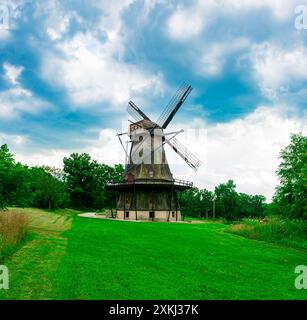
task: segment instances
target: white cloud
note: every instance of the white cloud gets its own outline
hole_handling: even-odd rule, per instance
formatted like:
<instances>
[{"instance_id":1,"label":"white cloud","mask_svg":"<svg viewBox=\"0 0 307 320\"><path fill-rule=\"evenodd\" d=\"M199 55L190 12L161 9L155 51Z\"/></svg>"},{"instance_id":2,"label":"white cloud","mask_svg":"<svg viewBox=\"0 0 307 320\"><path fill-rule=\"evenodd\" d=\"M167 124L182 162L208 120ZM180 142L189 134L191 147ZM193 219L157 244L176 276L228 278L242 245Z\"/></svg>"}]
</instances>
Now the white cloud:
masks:
<instances>
[{"instance_id":1,"label":"white cloud","mask_svg":"<svg viewBox=\"0 0 307 320\"><path fill-rule=\"evenodd\" d=\"M47 150L41 150L37 152L33 151L31 153L24 151L19 151L16 147L11 150L14 154L15 158L15 160L20 162L29 166L46 166L46 165L51 167L62 168L63 166L63 158L69 156L70 154L68 151L55 149Z\"/></svg>"},{"instance_id":2,"label":"white cloud","mask_svg":"<svg viewBox=\"0 0 307 320\"><path fill-rule=\"evenodd\" d=\"M116 131L113 129L102 129L99 134L98 140L93 143L87 150L87 151L93 158L102 163L106 163L111 165L117 163L125 163L125 157L124 152L122 148L116 135Z\"/></svg>"},{"instance_id":3,"label":"white cloud","mask_svg":"<svg viewBox=\"0 0 307 320\"><path fill-rule=\"evenodd\" d=\"M76 152L81 153L85 152L90 154L93 159L101 163L104 163L112 165L116 163L123 163L125 158L114 129L103 129L99 131L98 140L87 141L88 146L78 149L71 150L57 149L38 150L34 151L29 148L31 143L28 141L27 148L18 148L18 139L25 139L24 137L12 136L5 135L0 133L0 143L8 143L12 148L12 152L14 152L16 160L31 166L41 166L46 165L59 168L63 168L63 158L68 157L71 153Z\"/></svg>"},{"instance_id":4,"label":"white cloud","mask_svg":"<svg viewBox=\"0 0 307 320\"><path fill-rule=\"evenodd\" d=\"M37 114L47 109L51 108L51 105L47 102L34 96L31 92L22 88L14 88L1 92L0 93L0 119L6 119L6 120L15 118L19 116L21 112L24 112L32 114Z\"/></svg>"},{"instance_id":5,"label":"white cloud","mask_svg":"<svg viewBox=\"0 0 307 320\"><path fill-rule=\"evenodd\" d=\"M202 30L204 25L204 21L201 15L196 13L191 10L185 10L180 8L170 17L167 23L167 27L170 37L181 41L190 40L194 36L199 34Z\"/></svg>"},{"instance_id":6,"label":"white cloud","mask_svg":"<svg viewBox=\"0 0 307 320\"><path fill-rule=\"evenodd\" d=\"M68 10L63 8L61 1L54 0L52 1L36 2L34 5L34 16L39 18L44 16L43 27L43 31L45 31L49 38L53 41L57 41L61 39L69 30L72 20L82 23L83 22L81 18L75 10Z\"/></svg>"},{"instance_id":7,"label":"white cloud","mask_svg":"<svg viewBox=\"0 0 307 320\"><path fill-rule=\"evenodd\" d=\"M229 54L242 50L248 47L250 44L249 40L244 38L236 38L232 42L228 44L222 43L216 43L212 44L203 50L203 54L200 54L200 59L192 59L196 61L195 70L196 73L202 76L215 76L219 75L223 71L223 67Z\"/></svg>"},{"instance_id":8,"label":"white cloud","mask_svg":"<svg viewBox=\"0 0 307 320\"><path fill-rule=\"evenodd\" d=\"M7 40L9 39L10 35L10 34L9 30L1 29L0 30L0 40L2 43Z\"/></svg>"},{"instance_id":9,"label":"white cloud","mask_svg":"<svg viewBox=\"0 0 307 320\"><path fill-rule=\"evenodd\" d=\"M307 81L307 49L302 45L298 46L293 49L283 49L277 46L267 43L255 46L252 55L252 61L255 72L256 80L259 84L260 88L265 96L272 99L276 99L279 95L288 91L290 87L298 81Z\"/></svg>"},{"instance_id":10,"label":"white cloud","mask_svg":"<svg viewBox=\"0 0 307 320\"><path fill-rule=\"evenodd\" d=\"M162 80L160 74L152 75L140 69L135 65L128 64L115 57L117 50L113 51L112 43L108 42L102 43L90 33L77 33L73 38L58 45L61 55L56 56L52 55L46 55L43 59L42 73L45 78L52 83L65 89L74 105L79 106L86 106L104 101L111 103L116 108L121 108L128 101L131 96L148 90L153 91L159 88L158 92L162 90Z\"/></svg>"},{"instance_id":11,"label":"white cloud","mask_svg":"<svg viewBox=\"0 0 307 320\"><path fill-rule=\"evenodd\" d=\"M0 91L0 119L12 119L18 117L20 113L24 112L32 114L37 114L42 111L51 108L51 105L47 102L41 99L34 96L32 92L22 87L19 81L19 78L24 69L24 66L15 66L7 62L3 64L3 66L5 72L4 76L11 86L8 90Z\"/></svg>"},{"instance_id":12,"label":"white cloud","mask_svg":"<svg viewBox=\"0 0 307 320\"><path fill-rule=\"evenodd\" d=\"M23 66L15 66L7 62L3 64L3 66L5 73L5 78L13 85L17 85L18 83L18 79L22 72L23 72L24 68Z\"/></svg>"},{"instance_id":13,"label":"white cloud","mask_svg":"<svg viewBox=\"0 0 307 320\"><path fill-rule=\"evenodd\" d=\"M189 41L193 37L198 36L205 28L209 27L211 22L220 19L221 23L223 23L222 17L226 15L231 16L236 15L240 16L258 9L268 9L276 19L281 21L293 18L293 12L295 7L295 3L299 3L299 0L259 0L255 1L247 0L199 0L190 5L185 7L178 5L173 14L169 18L166 24L167 34L173 39L177 41Z\"/></svg>"},{"instance_id":14,"label":"white cloud","mask_svg":"<svg viewBox=\"0 0 307 320\"><path fill-rule=\"evenodd\" d=\"M52 20L51 26L47 26L46 31L48 35L51 40L57 40L61 39L62 35L67 31L70 21L70 17L68 16L58 16L57 14L56 18L51 18Z\"/></svg>"},{"instance_id":15,"label":"white cloud","mask_svg":"<svg viewBox=\"0 0 307 320\"><path fill-rule=\"evenodd\" d=\"M0 133L0 145L5 144L6 144L10 147L14 147L12 148L18 147L16 148L23 146L27 141L27 137L20 135L14 135L1 132Z\"/></svg>"},{"instance_id":16,"label":"white cloud","mask_svg":"<svg viewBox=\"0 0 307 320\"><path fill-rule=\"evenodd\" d=\"M234 10L253 10L258 9L265 8L269 9L274 17L279 20L291 19L293 16L293 11L296 3L300 3L301 0L282 0L284 1L277 0L259 0L255 1L245 0L220 0L222 5L226 4L227 5Z\"/></svg>"},{"instance_id":17,"label":"white cloud","mask_svg":"<svg viewBox=\"0 0 307 320\"><path fill-rule=\"evenodd\" d=\"M117 1L95 1L90 2L90 6L96 9L100 16L99 20L93 27L89 21L83 21L76 12L65 12L57 1L57 10L51 9L47 20L50 26L47 31L52 39L56 39L53 50L42 53L41 75L51 84L64 89L71 103L76 107L86 107L100 103L106 102L116 108L122 108L130 97L147 91L162 92L162 76L158 73L153 74L142 65L131 64L123 59L126 48L124 43L125 32L122 32L123 23L121 16L124 10L128 8L133 0ZM84 31L78 33L69 38L64 39L62 35L68 27L68 19L77 18L82 24ZM67 17L60 23L55 23L52 27L53 17L58 11L60 16Z\"/></svg>"},{"instance_id":18,"label":"white cloud","mask_svg":"<svg viewBox=\"0 0 307 320\"><path fill-rule=\"evenodd\" d=\"M120 40L121 35L120 34L120 30L122 25L121 16L124 10L128 8L135 0L121 0L107 1L95 0L91 2L101 13L101 17L99 25L100 30L106 33L111 43L117 42L115 40Z\"/></svg>"},{"instance_id":19,"label":"white cloud","mask_svg":"<svg viewBox=\"0 0 307 320\"><path fill-rule=\"evenodd\" d=\"M226 181L232 179L236 182L238 191L253 194L263 194L270 199L278 182L275 172L279 164L278 156L281 149L285 147L289 142L289 137L291 133L303 132L306 135L306 119L293 115L287 117L288 109L280 107L259 107L255 111L244 118L231 121L227 123L207 124L200 119L195 119L189 124L184 123L176 125L176 129L183 128L190 134L183 135L178 139L203 161L202 167L194 174L192 170L182 161L178 164L178 158L172 151L168 151L169 161L173 168L174 174L188 180L194 181L195 185L213 190L216 185ZM198 128L200 135L200 139L195 139L195 130L192 128Z\"/></svg>"}]
</instances>

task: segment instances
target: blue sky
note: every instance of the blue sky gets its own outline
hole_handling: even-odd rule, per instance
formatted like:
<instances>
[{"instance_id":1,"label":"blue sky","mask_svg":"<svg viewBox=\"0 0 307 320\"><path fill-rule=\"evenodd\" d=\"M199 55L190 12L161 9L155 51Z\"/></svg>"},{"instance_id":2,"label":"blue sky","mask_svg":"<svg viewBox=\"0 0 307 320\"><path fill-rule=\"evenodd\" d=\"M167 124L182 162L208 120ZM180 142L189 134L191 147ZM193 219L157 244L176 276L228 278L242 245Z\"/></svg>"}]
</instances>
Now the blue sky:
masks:
<instances>
[{"instance_id":1,"label":"blue sky","mask_svg":"<svg viewBox=\"0 0 307 320\"><path fill-rule=\"evenodd\" d=\"M289 133L306 131L307 65L307 30L295 29L295 6L307 4L305 0L254 0L166 1L162 0L140 1L127 0L119 1L38 1L12 0L0 2L9 8L9 29L0 29L0 143L8 143L18 160L31 165L48 165L61 166L62 157L73 152L90 152L98 161L110 163L121 162L124 158L114 132L124 130L127 102L132 99L155 119L183 80L189 83L195 88L173 121L173 128L184 128L187 132L180 138L204 163L200 171L196 174L170 154L171 164L176 176L195 181L196 185L211 189L217 184L233 177L240 192L263 193L270 199L277 181L274 172L278 164L278 151L289 142ZM195 139L195 129L203 134Z\"/></svg>"}]
</instances>

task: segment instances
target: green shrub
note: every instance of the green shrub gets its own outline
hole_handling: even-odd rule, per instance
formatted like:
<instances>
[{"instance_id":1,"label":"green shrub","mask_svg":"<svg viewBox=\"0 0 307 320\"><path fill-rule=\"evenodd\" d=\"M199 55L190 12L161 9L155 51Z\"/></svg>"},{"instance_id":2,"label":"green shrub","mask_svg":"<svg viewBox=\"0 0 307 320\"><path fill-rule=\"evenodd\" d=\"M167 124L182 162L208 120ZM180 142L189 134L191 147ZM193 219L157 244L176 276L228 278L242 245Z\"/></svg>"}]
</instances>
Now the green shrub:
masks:
<instances>
[{"instance_id":1,"label":"green shrub","mask_svg":"<svg viewBox=\"0 0 307 320\"><path fill-rule=\"evenodd\" d=\"M300 220L296 220L278 217L279 216L270 216L263 219L244 219L239 223L233 224L225 231L232 233L252 239L260 240L269 242L273 243L277 243L293 247L303 248L307 248L307 222Z\"/></svg>"}]
</instances>

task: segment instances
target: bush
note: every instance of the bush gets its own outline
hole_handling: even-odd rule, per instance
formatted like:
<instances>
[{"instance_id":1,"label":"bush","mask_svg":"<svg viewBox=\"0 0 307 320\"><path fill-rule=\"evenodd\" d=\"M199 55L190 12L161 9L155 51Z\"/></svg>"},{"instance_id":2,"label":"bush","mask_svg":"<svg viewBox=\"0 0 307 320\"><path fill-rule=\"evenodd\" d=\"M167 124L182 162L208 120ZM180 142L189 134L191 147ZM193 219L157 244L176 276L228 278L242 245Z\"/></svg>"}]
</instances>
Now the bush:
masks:
<instances>
[{"instance_id":1,"label":"bush","mask_svg":"<svg viewBox=\"0 0 307 320\"><path fill-rule=\"evenodd\" d=\"M27 216L23 213L17 212L4 211L0 211L0 260L1 260L12 252L13 252L16 247L21 241L25 239L28 231L28 220Z\"/></svg>"},{"instance_id":2,"label":"bush","mask_svg":"<svg viewBox=\"0 0 307 320\"><path fill-rule=\"evenodd\" d=\"M260 220L262 219L245 219L240 223L236 224L232 224L227 230L227 232L233 233L247 238L265 241L273 243L277 243L293 247L302 248L307 248L307 223L301 220L296 220L283 218L276 216L271 216Z\"/></svg>"}]
</instances>

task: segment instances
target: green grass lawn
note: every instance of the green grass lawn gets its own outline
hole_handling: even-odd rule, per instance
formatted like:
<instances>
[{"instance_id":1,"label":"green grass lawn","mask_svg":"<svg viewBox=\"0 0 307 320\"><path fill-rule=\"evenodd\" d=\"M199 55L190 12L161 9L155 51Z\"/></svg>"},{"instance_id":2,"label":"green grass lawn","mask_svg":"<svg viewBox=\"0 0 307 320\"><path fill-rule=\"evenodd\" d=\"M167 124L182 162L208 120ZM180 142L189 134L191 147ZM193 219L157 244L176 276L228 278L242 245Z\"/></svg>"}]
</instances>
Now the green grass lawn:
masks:
<instances>
[{"instance_id":1,"label":"green grass lawn","mask_svg":"<svg viewBox=\"0 0 307 320\"><path fill-rule=\"evenodd\" d=\"M192 224L125 222L83 218L77 217L73 211L60 211L53 213L32 209L25 209L31 218L31 232L24 245L4 261L10 271L10 290L0 290L0 299L307 299L307 290L295 290L294 283L296 275L294 271L295 266L307 263L307 250L294 249L248 239L224 232L225 225L212 223Z\"/></svg>"}]
</instances>

